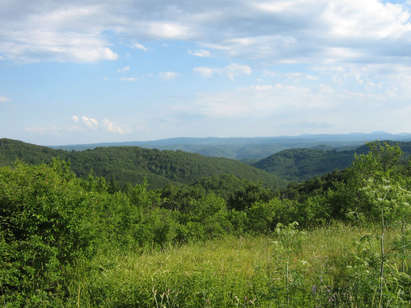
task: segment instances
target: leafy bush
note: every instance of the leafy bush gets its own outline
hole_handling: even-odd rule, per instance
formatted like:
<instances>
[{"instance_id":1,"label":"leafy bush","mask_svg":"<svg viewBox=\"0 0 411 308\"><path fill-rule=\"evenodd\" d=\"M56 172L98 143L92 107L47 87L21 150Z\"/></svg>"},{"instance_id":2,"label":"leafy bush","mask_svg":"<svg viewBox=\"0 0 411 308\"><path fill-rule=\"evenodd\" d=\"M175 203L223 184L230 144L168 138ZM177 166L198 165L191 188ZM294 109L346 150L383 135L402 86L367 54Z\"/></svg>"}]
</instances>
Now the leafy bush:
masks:
<instances>
[{"instance_id":1,"label":"leafy bush","mask_svg":"<svg viewBox=\"0 0 411 308\"><path fill-rule=\"evenodd\" d=\"M92 252L89 245L92 239L91 226L86 224L83 218L87 213L87 195L71 171L68 165L60 162L54 161L52 165L28 166L18 162L14 167L5 167L0 169L0 260L1 264L0 287L0 301L24 304L46 303L50 300L48 295L63 292L61 283L64 266L73 262L76 257L82 254L88 255Z\"/></svg>"}]
</instances>

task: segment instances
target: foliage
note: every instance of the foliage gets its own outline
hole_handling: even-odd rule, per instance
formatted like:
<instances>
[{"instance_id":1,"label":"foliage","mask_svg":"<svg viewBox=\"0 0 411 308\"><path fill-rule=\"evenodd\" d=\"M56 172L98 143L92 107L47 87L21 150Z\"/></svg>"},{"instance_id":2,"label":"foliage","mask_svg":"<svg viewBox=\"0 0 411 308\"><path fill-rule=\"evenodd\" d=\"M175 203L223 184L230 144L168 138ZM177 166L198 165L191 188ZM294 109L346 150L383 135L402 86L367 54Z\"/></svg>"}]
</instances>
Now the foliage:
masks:
<instances>
[{"instance_id":1,"label":"foliage","mask_svg":"<svg viewBox=\"0 0 411 308\"><path fill-rule=\"evenodd\" d=\"M272 155L254 164L255 167L271 172L280 176L280 177L298 181L306 180L314 176L322 175L337 169L343 169L349 167L354 158L354 151L342 151L330 150L328 151L312 149L288 149Z\"/></svg>"},{"instance_id":2,"label":"foliage","mask_svg":"<svg viewBox=\"0 0 411 308\"><path fill-rule=\"evenodd\" d=\"M0 302L6 306L62 306L66 300L69 306L78 305L116 307L123 306L160 307L165 305L177 307L296 306L396 306L410 304L409 230L411 195L410 163L396 146L376 144L369 153L357 156L351 168L289 187L280 193L232 175L219 175L200 179L190 185L168 185L159 190L149 190L149 179L139 184L127 183L122 190L116 189L114 181L90 174L80 179L70 170L71 166L63 161L53 161L48 165L30 165L20 162L11 167L0 167ZM167 175L168 169L162 169L169 156L180 155L153 151L159 161L148 168ZM118 153L111 149L82 152L90 165L99 160L101 153ZM127 166L127 153L140 153L138 149L120 149L119 160ZM346 225L332 225L339 220Z\"/></svg>"},{"instance_id":3,"label":"foliage","mask_svg":"<svg viewBox=\"0 0 411 308\"><path fill-rule=\"evenodd\" d=\"M11 297L28 305L40 302L47 303L48 294L57 294L62 291L63 266L72 263L76 258L84 253L88 256L91 252L89 246L92 239L91 226L84 222L83 217L87 212L86 205L91 202L67 164L55 160L51 166L40 165L33 168L18 162L14 167L0 169L0 260L1 264L0 287L0 299L7 302Z\"/></svg>"},{"instance_id":4,"label":"foliage","mask_svg":"<svg viewBox=\"0 0 411 308\"><path fill-rule=\"evenodd\" d=\"M342 170L349 167L356 159L356 154L365 154L373 151L373 147L368 144L352 150L337 150L299 149L288 149L274 154L253 164L256 167L275 174L284 179L300 182L317 176L326 174L336 170ZM388 145L398 145L406 155L411 155L411 142L384 142ZM375 144L382 146L383 142L378 142ZM386 159L390 160L390 156L380 159Z\"/></svg>"},{"instance_id":5,"label":"foliage","mask_svg":"<svg viewBox=\"0 0 411 308\"><path fill-rule=\"evenodd\" d=\"M69 286L70 294L68 301L74 305L80 301L80 306L104 307L275 307L374 307L378 301L375 295L378 285L378 239L370 235L374 230L370 228L356 228L338 224L306 232L298 231L295 225L281 226L273 236L239 237L226 236L222 239L187 244L181 247L171 247L161 251L139 254L129 253L125 255L114 252L99 256L90 263L78 265L78 274ZM397 271L399 260L392 254L386 262L387 277L385 293L386 297L385 307L408 307L411 299L408 291L411 285L410 274ZM399 230L390 230L387 245L391 245L393 239ZM84 267L91 268L85 274ZM288 273L286 265L288 259Z\"/></svg>"},{"instance_id":6,"label":"foliage","mask_svg":"<svg viewBox=\"0 0 411 308\"><path fill-rule=\"evenodd\" d=\"M60 150L55 150L45 147L27 144L22 142L6 139L0 139L0 165L11 165L17 158L25 162L34 164L50 162L54 156L66 161L70 161L72 170L80 177L86 178L92 171L94 175L106 177L104 178L114 186L124 187L128 184L141 184L146 179L151 188L160 188L168 184L191 184L205 177L212 177L228 174L244 180L261 183L272 188L276 188L282 185L282 181L276 176L238 161L222 158L214 158L178 151L161 151L154 149L145 149L137 147L105 147L77 152L68 152Z\"/></svg>"}]
</instances>

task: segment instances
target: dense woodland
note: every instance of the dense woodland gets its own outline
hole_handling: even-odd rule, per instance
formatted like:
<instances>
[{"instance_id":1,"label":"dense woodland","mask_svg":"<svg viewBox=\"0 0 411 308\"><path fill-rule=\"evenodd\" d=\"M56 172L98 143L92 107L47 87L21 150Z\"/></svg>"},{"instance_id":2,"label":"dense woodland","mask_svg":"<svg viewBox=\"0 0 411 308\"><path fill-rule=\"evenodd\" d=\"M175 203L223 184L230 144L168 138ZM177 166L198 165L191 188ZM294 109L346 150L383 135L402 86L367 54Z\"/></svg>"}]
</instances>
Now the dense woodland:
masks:
<instances>
[{"instance_id":1,"label":"dense woodland","mask_svg":"<svg viewBox=\"0 0 411 308\"><path fill-rule=\"evenodd\" d=\"M337 170L342 170L350 166L355 158L355 154L365 154L370 150L367 144L354 149L348 150L344 149L340 150L331 150L309 149L305 148L297 149L288 149L272 155L253 164L256 167L277 175L283 179L299 182ZM395 144L399 146L406 156L411 154L411 142L385 142L389 144Z\"/></svg>"},{"instance_id":2,"label":"dense woodland","mask_svg":"<svg viewBox=\"0 0 411 308\"><path fill-rule=\"evenodd\" d=\"M134 146L152 149L167 150L179 150L214 157L222 157L250 162L256 162L269 156L286 149L294 149L311 148L327 150L335 149L339 151L353 149L372 141L378 140L411 141L411 134L401 134L395 135L383 132L374 132L366 134L356 133L340 135L311 135L268 137L240 138L176 138L148 141L87 144L52 146L56 149L73 150L80 150L93 149L99 147L109 147Z\"/></svg>"},{"instance_id":3,"label":"dense woodland","mask_svg":"<svg viewBox=\"0 0 411 308\"><path fill-rule=\"evenodd\" d=\"M97 176L104 176L106 180L122 187L129 184L143 183L145 179L151 188L159 188L167 184L190 184L204 177L224 175L232 175L236 177L265 185L272 188L280 187L284 182L275 175L234 160L223 158L208 157L180 151L161 151L154 149L145 149L138 147L103 147L90 150L66 152L7 139L0 139L0 165L8 165L18 159L31 164L36 164L44 162L49 162L55 157L69 162L73 171L80 177L86 177L91 173Z\"/></svg>"},{"instance_id":4,"label":"dense woodland","mask_svg":"<svg viewBox=\"0 0 411 308\"><path fill-rule=\"evenodd\" d=\"M0 143L0 205L0 304L6 307L243 307L409 307L411 303L411 229L411 172L410 143L393 144L375 143L350 156L344 153L348 167L341 165L318 169L315 164L326 166L323 152L300 150L285 153L273 169L277 171L282 162L291 170L288 179L309 179L304 182L288 183L276 175L233 160L212 158L176 151L146 150L134 147L100 148L78 152L68 152L2 139ZM341 162L333 150L328 161ZM271 171L266 160L264 169Z\"/></svg>"},{"instance_id":5,"label":"dense woodland","mask_svg":"<svg viewBox=\"0 0 411 308\"><path fill-rule=\"evenodd\" d=\"M366 154L369 150L367 144L350 150L332 150L305 148L289 149L276 153L250 165L231 159L204 156L180 151L146 149L134 146L102 147L80 151L62 151L9 139L0 139L0 165L9 165L18 159L31 164L50 162L54 157L70 162L71 168L77 175L84 178L91 173L97 176L103 176L111 184L118 188L123 187L127 184L142 184L146 179L150 188L160 188L167 184L191 184L205 177L213 177L225 175L232 175L243 180L261 184L274 190L285 187L287 182L300 182L338 170L343 170L352 164L355 154ZM411 154L411 142L387 142L399 146L406 156Z\"/></svg>"}]
</instances>

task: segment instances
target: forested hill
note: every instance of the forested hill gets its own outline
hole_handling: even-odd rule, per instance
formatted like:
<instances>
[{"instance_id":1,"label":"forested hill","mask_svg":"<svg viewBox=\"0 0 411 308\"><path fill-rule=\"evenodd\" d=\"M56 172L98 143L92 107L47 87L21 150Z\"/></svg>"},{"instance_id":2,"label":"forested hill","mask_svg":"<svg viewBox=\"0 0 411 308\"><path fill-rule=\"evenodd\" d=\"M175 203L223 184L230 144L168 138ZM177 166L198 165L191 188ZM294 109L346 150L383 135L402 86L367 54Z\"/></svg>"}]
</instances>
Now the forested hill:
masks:
<instances>
[{"instance_id":1,"label":"forested hill","mask_svg":"<svg viewBox=\"0 0 411 308\"><path fill-rule=\"evenodd\" d=\"M31 164L38 164L51 161L53 157L58 157L65 158L68 153L62 150L55 150L47 147L26 143L20 141L4 138L0 138L0 166L5 166L14 163L17 159Z\"/></svg>"},{"instance_id":2,"label":"forested hill","mask_svg":"<svg viewBox=\"0 0 411 308\"><path fill-rule=\"evenodd\" d=\"M177 150L215 157L222 157L250 162L255 162L275 153L288 149L305 148L314 148L321 147L327 149L332 149L348 147L351 149L362 145L368 142L376 140L384 140L407 141L411 141L411 134L392 134L384 132L374 132L372 133L359 133L328 135L327 134L313 135L286 136L270 137L256 137L246 138L242 137L234 138L217 138L213 137L203 138L176 138L147 141L137 141L108 143L71 145L51 146L51 148L67 150L80 150L93 149L97 147L128 146L135 146L163 150Z\"/></svg>"},{"instance_id":3,"label":"forested hill","mask_svg":"<svg viewBox=\"0 0 411 308\"><path fill-rule=\"evenodd\" d=\"M363 145L353 150L342 151L334 150L330 150L308 149L304 148L296 149L290 149L279 152L259 161L253 165L258 168L277 175L283 179L295 181L302 181L316 176L325 174L335 170L341 170L350 166L353 162L355 153L360 154L367 153L369 149L367 145ZM391 144L396 144L400 146L403 152L407 155L411 155L411 142L398 142L386 141Z\"/></svg>"},{"instance_id":4,"label":"forested hill","mask_svg":"<svg viewBox=\"0 0 411 308\"><path fill-rule=\"evenodd\" d=\"M73 170L78 176L86 177L92 170L96 176L104 176L107 180L122 184L129 183L133 184L143 182L145 178L151 187L160 187L169 183L192 183L203 177L215 176L229 174L253 182L259 182L270 187L277 187L282 183L277 176L238 161L222 158L215 158L179 151L163 151L133 147L108 147L78 152L74 151L70 152L61 150L55 150L50 148L8 139L0 139L0 165L10 165L18 159L33 164L50 161L55 157L69 161Z\"/></svg>"}]
</instances>

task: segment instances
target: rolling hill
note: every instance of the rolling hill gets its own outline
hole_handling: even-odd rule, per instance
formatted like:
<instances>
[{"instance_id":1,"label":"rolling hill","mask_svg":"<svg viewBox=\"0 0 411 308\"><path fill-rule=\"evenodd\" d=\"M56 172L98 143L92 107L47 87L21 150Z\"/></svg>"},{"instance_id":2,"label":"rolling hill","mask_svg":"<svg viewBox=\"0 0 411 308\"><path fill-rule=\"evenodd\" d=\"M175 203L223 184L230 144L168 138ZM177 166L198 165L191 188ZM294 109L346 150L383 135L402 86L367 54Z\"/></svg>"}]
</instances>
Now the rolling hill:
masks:
<instances>
[{"instance_id":1,"label":"rolling hill","mask_svg":"<svg viewBox=\"0 0 411 308\"><path fill-rule=\"evenodd\" d=\"M58 150L8 139L0 139L0 165L10 165L17 159L33 164L51 161L55 157L69 161L74 172L80 176L85 177L92 172L98 176L103 176L109 180L113 180L121 184L129 183L133 184L143 182L145 178L151 187L160 187L169 183L179 183L190 184L203 177L207 177L228 174L253 182L259 182L270 187L278 187L282 182L277 176L241 162L229 159L208 157L196 154L179 151L162 151L154 149L145 149L138 147L104 147L80 151L70 151Z\"/></svg>"},{"instance_id":2,"label":"rolling hill","mask_svg":"<svg viewBox=\"0 0 411 308\"><path fill-rule=\"evenodd\" d=\"M335 150L308 149L304 148L298 149L290 149L279 152L272 155L253 164L255 167L277 175L281 178L293 181L303 181L313 177L325 174L337 170L341 170L350 166L353 162L355 153L360 154L366 153L369 150L366 144L355 149L339 151ZM411 155L411 142L398 142L386 141L391 144L398 144L406 155Z\"/></svg>"},{"instance_id":3,"label":"rolling hill","mask_svg":"<svg viewBox=\"0 0 411 308\"><path fill-rule=\"evenodd\" d=\"M378 140L411 141L411 134L391 134L383 132L374 132L365 134L359 133L328 135L327 134L317 135L284 136L276 137L228 138L217 138L213 137L205 138L176 138L147 141L138 141L107 143L52 146L52 148L58 149L82 151L88 149L93 149L97 147L128 146L135 146L154 149L165 150L180 150L212 157L222 157L250 162L255 162L283 150L297 148L317 148L319 147L327 149L355 148L371 141Z\"/></svg>"}]
</instances>

